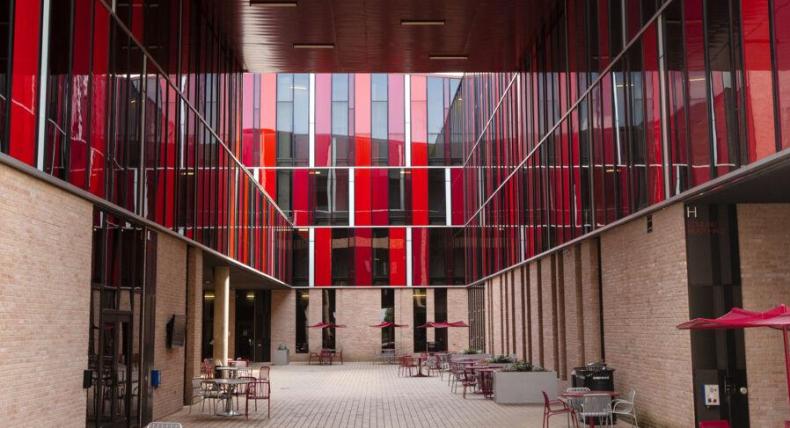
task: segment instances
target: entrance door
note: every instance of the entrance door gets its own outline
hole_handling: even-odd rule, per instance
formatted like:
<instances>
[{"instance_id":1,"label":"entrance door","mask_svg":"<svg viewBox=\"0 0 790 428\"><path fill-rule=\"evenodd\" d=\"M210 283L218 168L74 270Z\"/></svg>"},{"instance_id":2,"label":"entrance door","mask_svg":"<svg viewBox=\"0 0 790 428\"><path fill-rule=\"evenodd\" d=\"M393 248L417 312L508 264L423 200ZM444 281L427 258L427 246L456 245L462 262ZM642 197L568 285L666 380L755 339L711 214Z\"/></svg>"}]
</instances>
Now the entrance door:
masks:
<instances>
[{"instance_id":1,"label":"entrance door","mask_svg":"<svg viewBox=\"0 0 790 428\"><path fill-rule=\"evenodd\" d=\"M97 427L128 427L137 425L138 413L139 370L140 365L139 356L135 356L132 351L132 347L134 340L132 330L132 313L127 311L104 310L101 335L101 351L97 366L92 406L94 410L94 418Z\"/></svg>"},{"instance_id":2,"label":"entrance door","mask_svg":"<svg viewBox=\"0 0 790 428\"><path fill-rule=\"evenodd\" d=\"M733 205L688 205L686 212L687 259L689 287L690 318L702 317L714 318L722 315L734 307L741 307L741 283L740 278L736 211ZM732 427L749 427L749 419L743 330L723 330L719 331L691 331L692 362L696 417L697 421L723 419L729 420ZM720 393L717 405L707 402L705 396L706 385L715 385Z\"/></svg>"},{"instance_id":3,"label":"entrance door","mask_svg":"<svg viewBox=\"0 0 790 428\"><path fill-rule=\"evenodd\" d=\"M267 290L236 290L236 307L235 332L236 336L235 347L235 357L247 359L251 361L262 362L270 361L271 292Z\"/></svg>"}]
</instances>

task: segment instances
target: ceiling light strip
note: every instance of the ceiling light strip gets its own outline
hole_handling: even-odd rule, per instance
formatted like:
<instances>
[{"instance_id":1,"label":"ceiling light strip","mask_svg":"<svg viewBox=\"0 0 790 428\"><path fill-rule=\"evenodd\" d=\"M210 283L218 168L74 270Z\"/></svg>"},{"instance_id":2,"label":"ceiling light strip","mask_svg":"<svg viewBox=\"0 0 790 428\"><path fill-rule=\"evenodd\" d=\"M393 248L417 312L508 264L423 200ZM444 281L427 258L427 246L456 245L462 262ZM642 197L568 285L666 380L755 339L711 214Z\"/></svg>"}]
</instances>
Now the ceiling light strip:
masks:
<instances>
[{"instance_id":1,"label":"ceiling light strip","mask_svg":"<svg viewBox=\"0 0 790 428\"><path fill-rule=\"evenodd\" d=\"M425 20L405 19L401 19L401 26L444 26L446 22L443 20Z\"/></svg>"},{"instance_id":2,"label":"ceiling light strip","mask_svg":"<svg viewBox=\"0 0 790 428\"><path fill-rule=\"evenodd\" d=\"M429 59L434 60L460 60L464 61L469 59L467 55L463 55L457 54L459 55L431 55L430 54Z\"/></svg>"},{"instance_id":3,"label":"ceiling light strip","mask_svg":"<svg viewBox=\"0 0 790 428\"><path fill-rule=\"evenodd\" d=\"M331 43L294 43L293 46L294 49L334 49L335 45Z\"/></svg>"}]
</instances>

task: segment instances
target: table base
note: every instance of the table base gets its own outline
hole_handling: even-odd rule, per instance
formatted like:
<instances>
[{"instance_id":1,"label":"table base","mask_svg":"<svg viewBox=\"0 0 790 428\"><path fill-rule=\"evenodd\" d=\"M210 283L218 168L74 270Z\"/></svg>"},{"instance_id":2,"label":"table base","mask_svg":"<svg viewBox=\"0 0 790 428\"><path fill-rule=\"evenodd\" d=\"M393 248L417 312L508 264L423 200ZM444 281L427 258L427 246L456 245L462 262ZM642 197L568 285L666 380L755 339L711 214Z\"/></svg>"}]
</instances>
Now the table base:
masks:
<instances>
[{"instance_id":1,"label":"table base","mask_svg":"<svg viewBox=\"0 0 790 428\"><path fill-rule=\"evenodd\" d=\"M229 410L227 411L220 412L215 414L218 416L222 416L229 417L235 416L239 416L243 415L239 412L234 410Z\"/></svg>"}]
</instances>

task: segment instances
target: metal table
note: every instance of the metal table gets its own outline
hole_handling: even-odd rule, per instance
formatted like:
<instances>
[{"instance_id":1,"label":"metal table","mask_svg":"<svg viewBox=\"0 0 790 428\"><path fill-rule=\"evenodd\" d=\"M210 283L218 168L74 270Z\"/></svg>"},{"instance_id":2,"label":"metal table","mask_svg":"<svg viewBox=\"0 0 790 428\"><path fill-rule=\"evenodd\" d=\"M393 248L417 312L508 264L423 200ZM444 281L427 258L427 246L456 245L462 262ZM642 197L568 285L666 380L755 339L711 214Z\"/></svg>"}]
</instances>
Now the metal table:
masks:
<instances>
[{"instance_id":1,"label":"metal table","mask_svg":"<svg viewBox=\"0 0 790 428\"><path fill-rule=\"evenodd\" d=\"M237 386L248 383L250 381L243 379L207 379L203 381L213 382L219 386L223 386L224 384L226 397L225 398L226 402L224 411L215 414L219 416L239 416L242 414L232 409L232 398Z\"/></svg>"}]
</instances>

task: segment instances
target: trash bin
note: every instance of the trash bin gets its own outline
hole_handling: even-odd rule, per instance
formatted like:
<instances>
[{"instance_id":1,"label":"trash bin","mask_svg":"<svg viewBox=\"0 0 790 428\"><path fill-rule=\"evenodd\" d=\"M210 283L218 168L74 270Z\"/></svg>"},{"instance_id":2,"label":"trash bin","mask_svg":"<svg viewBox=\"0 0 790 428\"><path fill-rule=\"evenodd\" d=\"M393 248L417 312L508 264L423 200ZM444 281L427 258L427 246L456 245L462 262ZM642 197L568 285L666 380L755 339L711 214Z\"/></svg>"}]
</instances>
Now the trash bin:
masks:
<instances>
[{"instance_id":1,"label":"trash bin","mask_svg":"<svg viewBox=\"0 0 790 428\"><path fill-rule=\"evenodd\" d=\"M572 372L572 387L586 387L593 391L614 391L613 375L614 369L608 368L604 362L596 362L594 363L588 363L586 366L574 368ZM596 418L596 426L606 422L603 418Z\"/></svg>"}]
</instances>

